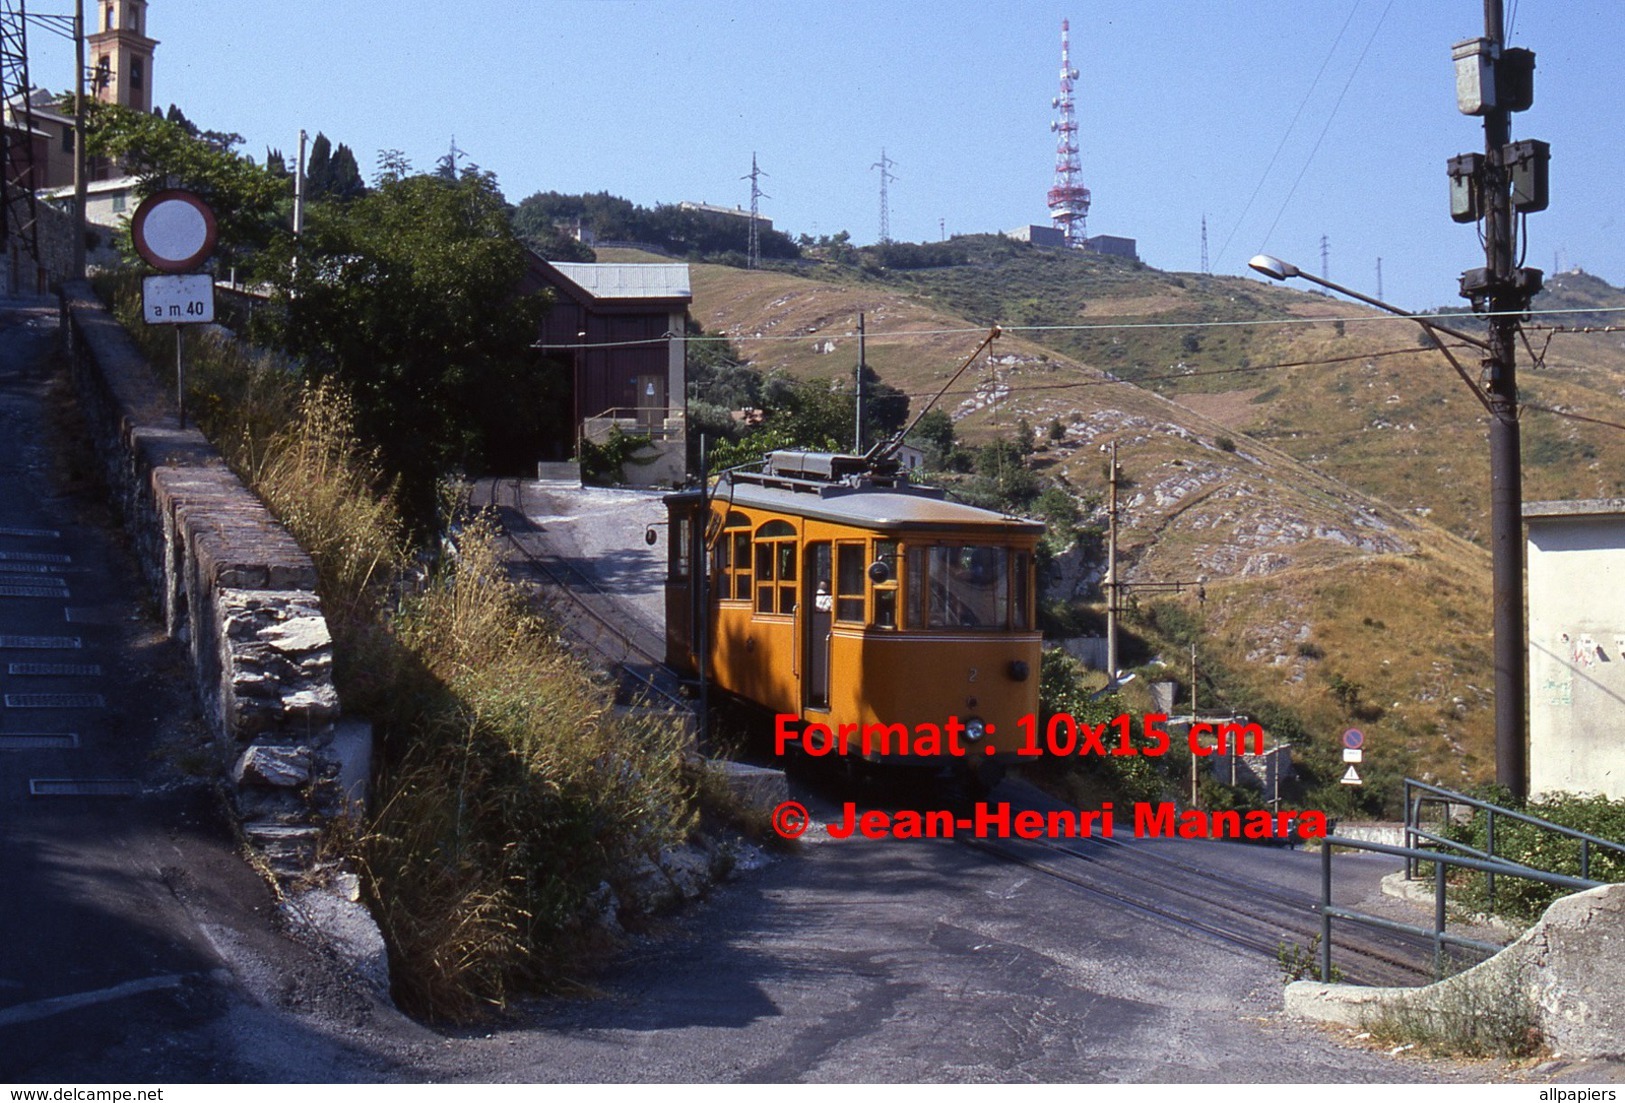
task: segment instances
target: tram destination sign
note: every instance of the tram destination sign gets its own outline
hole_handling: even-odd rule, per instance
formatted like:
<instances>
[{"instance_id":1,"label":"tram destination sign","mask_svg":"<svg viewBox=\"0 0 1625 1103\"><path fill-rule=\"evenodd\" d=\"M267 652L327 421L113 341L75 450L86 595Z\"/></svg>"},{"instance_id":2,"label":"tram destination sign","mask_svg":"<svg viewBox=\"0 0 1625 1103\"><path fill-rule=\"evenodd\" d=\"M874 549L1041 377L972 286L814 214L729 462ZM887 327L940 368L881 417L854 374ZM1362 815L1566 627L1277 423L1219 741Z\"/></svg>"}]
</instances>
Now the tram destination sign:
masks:
<instances>
[{"instance_id":1,"label":"tram destination sign","mask_svg":"<svg viewBox=\"0 0 1625 1103\"><path fill-rule=\"evenodd\" d=\"M150 325L177 325L211 323L215 320L214 278L207 274L148 276L143 278L143 318Z\"/></svg>"}]
</instances>

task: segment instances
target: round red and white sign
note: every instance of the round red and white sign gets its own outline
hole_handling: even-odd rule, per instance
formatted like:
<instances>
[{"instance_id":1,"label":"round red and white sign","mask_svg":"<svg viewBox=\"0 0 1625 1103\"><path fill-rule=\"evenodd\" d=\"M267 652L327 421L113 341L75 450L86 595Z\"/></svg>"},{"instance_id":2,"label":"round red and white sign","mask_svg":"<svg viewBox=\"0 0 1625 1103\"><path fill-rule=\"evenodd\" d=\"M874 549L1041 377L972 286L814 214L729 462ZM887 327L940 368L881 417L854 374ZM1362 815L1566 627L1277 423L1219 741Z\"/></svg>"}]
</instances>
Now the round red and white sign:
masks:
<instances>
[{"instance_id":1,"label":"round red and white sign","mask_svg":"<svg viewBox=\"0 0 1625 1103\"><path fill-rule=\"evenodd\" d=\"M218 230L213 212L203 200L191 192L178 189L157 192L141 203L131 220L132 240L138 253L151 265L161 271L173 273L188 272L200 266L212 254Z\"/></svg>"}]
</instances>

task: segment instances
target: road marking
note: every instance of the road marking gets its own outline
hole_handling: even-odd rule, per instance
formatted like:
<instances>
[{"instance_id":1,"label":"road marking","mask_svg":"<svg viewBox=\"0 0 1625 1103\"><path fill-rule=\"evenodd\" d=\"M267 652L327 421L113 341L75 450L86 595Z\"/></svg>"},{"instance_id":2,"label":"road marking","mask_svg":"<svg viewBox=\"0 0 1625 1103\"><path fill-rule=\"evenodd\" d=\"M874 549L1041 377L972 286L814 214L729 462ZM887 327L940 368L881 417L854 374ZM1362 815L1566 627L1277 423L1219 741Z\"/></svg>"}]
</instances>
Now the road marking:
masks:
<instances>
[{"instance_id":1,"label":"road marking","mask_svg":"<svg viewBox=\"0 0 1625 1103\"><path fill-rule=\"evenodd\" d=\"M67 598L71 595L65 586L27 585L6 585L0 584L0 597L26 597Z\"/></svg>"},{"instance_id":2,"label":"road marking","mask_svg":"<svg viewBox=\"0 0 1625 1103\"><path fill-rule=\"evenodd\" d=\"M0 526L0 536L4 536L24 538L60 538L60 531L53 530L19 528Z\"/></svg>"},{"instance_id":3,"label":"road marking","mask_svg":"<svg viewBox=\"0 0 1625 1103\"><path fill-rule=\"evenodd\" d=\"M85 1007L155 991L178 988L184 984L187 977L178 973L145 978L89 992L51 998L0 1010L0 1028L13 1026Z\"/></svg>"},{"instance_id":4,"label":"road marking","mask_svg":"<svg viewBox=\"0 0 1625 1103\"><path fill-rule=\"evenodd\" d=\"M13 676L100 676L103 672L100 664L77 664L17 662L8 664L7 673Z\"/></svg>"},{"instance_id":5,"label":"road marking","mask_svg":"<svg viewBox=\"0 0 1625 1103\"><path fill-rule=\"evenodd\" d=\"M15 733L0 735L0 751L13 750L17 751L51 749L78 749L80 745L78 733Z\"/></svg>"},{"instance_id":6,"label":"road marking","mask_svg":"<svg viewBox=\"0 0 1625 1103\"><path fill-rule=\"evenodd\" d=\"M65 565L41 562L0 562L0 579L9 582L28 584L43 584L66 585L64 580L57 578L42 581L34 576L54 574L61 571Z\"/></svg>"},{"instance_id":7,"label":"road marking","mask_svg":"<svg viewBox=\"0 0 1625 1103\"><path fill-rule=\"evenodd\" d=\"M66 649L78 649L82 646L80 637L9 635L0 635L0 649L39 649L43 650Z\"/></svg>"},{"instance_id":8,"label":"road marking","mask_svg":"<svg viewBox=\"0 0 1625 1103\"><path fill-rule=\"evenodd\" d=\"M70 555L59 553L12 551L0 551L0 562L15 563L57 564L65 565L71 563L72 559Z\"/></svg>"},{"instance_id":9,"label":"road marking","mask_svg":"<svg viewBox=\"0 0 1625 1103\"><path fill-rule=\"evenodd\" d=\"M40 797L70 797L75 796L132 798L140 795L141 783L133 779L101 778L72 779L66 778L34 778L29 781L29 796Z\"/></svg>"},{"instance_id":10,"label":"road marking","mask_svg":"<svg viewBox=\"0 0 1625 1103\"><path fill-rule=\"evenodd\" d=\"M70 694L33 693L35 694L4 694L4 705L8 708L26 709L31 708L50 709L55 708L70 709L105 708L106 704L103 695L94 693Z\"/></svg>"}]
</instances>

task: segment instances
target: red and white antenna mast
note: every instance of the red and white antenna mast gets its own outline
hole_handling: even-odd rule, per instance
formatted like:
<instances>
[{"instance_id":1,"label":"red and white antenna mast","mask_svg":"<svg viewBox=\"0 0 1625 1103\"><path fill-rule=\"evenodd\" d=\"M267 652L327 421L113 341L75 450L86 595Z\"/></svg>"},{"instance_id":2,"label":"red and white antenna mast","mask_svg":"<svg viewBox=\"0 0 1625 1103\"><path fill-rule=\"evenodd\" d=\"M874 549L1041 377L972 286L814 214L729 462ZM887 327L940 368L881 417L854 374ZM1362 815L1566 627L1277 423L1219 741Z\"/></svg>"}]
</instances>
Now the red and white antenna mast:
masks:
<instances>
[{"instance_id":1,"label":"red and white antenna mast","mask_svg":"<svg viewBox=\"0 0 1625 1103\"><path fill-rule=\"evenodd\" d=\"M1082 248L1086 246L1086 219L1091 199L1089 190L1082 185L1073 91L1079 72L1071 66L1069 43L1069 21L1063 18L1061 42L1060 94L1052 100L1052 106L1059 110L1059 118L1051 122L1051 128L1057 135L1055 182L1046 197L1052 220L1064 233L1068 247Z\"/></svg>"}]
</instances>

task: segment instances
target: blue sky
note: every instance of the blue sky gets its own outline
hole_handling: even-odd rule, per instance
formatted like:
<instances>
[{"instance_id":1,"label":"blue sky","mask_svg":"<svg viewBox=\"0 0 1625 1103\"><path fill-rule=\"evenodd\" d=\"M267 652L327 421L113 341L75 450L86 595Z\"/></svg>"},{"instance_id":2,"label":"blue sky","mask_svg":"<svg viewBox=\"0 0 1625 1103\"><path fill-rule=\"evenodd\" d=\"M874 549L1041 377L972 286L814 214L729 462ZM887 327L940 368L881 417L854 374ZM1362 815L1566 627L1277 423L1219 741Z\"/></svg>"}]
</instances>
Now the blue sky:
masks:
<instances>
[{"instance_id":1,"label":"blue sky","mask_svg":"<svg viewBox=\"0 0 1625 1103\"><path fill-rule=\"evenodd\" d=\"M273 145L291 154L300 128L350 144L368 176L380 149L400 149L425 170L455 141L517 201L539 190L608 191L645 205L686 200L748 206L751 153L764 170L762 212L791 234L849 231L860 244L878 236L880 151L896 161L890 191L892 237L912 241L1047 221L1043 195L1052 184L1060 19L1071 19L1084 183L1094 192L1088 231L1137 238L1143 260L1166 270L1199 271L1204 214L1213 271L1240 274L1252 253L1266 249L1318 274L1324 235L1331 278L1374 294L1380 257L1384 297L1413 309L1453 304L1460 270L1483 263L1474 228L1449 221L1444 171L1449 156L1483 148L1480 124L1455 110L1450 44L1482 31L1481 0L1241 0L1219 3L800 2L642 2L638 0L463 0L459 3L151 0L147 27L160 44L153 69L156 103L176 103L200 125L242 133L256 158ZM1515 17L1512 42L1537 52L1535 108L1514 118L1514 137L1540 137L1553 145L1551 210L1530 216L1527 264L1550 271L1555 260L1625 285L1625 233L1617 210L1625 167L1616 55L1625 33L1625 3L1505 0ZM31 34L34 82L64 88L72 79L66 45L37 30ZM35 0L31 11L68 10L68 0Z\"/></svg>"}]
</instances>

